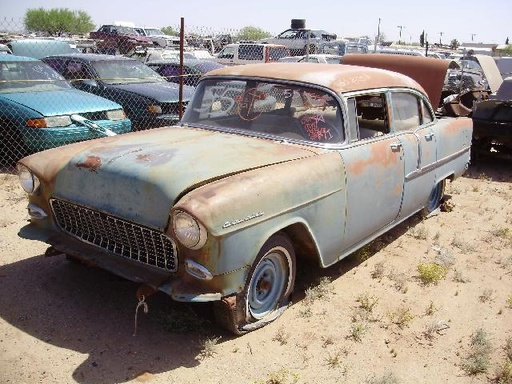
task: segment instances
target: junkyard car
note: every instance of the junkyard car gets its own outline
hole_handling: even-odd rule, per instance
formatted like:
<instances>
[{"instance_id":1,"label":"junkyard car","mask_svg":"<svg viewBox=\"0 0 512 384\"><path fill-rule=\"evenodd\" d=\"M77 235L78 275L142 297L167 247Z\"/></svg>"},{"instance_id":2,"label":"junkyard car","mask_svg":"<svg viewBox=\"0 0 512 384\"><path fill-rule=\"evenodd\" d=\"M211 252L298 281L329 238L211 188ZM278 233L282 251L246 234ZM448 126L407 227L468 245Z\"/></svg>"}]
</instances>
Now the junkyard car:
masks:
<instances>
[{"instance_id":1,"label":"junkyard car","mask_svg":"<svg viewBox=\"0 0 512 384\"><path fill-rule=\"evenodd\" d=\"M320 29L312 29L306 28L305 20L301 19L291 19L291 28L284 31L274 37L261 39L259 42L283 45L289 48L291 55L304 55L307 53L320 53L322 45L329 41L336 40L337 35Z\"/></svg>"},{"instance_id":2,"label":"junkyard car","mask_svg":"<svg viewBox=\"0 0 512 384\"><path fill-rule=\"evenodd\" d=\"M67 55L56 55L45 57L43 60L72 83L74 87L109 99L121 104L132 122L133 130L143 130L173 124L179 120L179 87L175 84L169 82L153 70L138 60L119 56L92 54L71 54ZM184 86L182 104L186 105L194 88Z\"/></svg>"},{"instance_id":3,"label":"junkyard car","mask_svg":"<svg viewBox=\"0 0 512 384\"><path fill-rule=\"evenodd\" d=\"M26 154L70 143L99 137L109 134L125 133L131 131L131 124L120 105L109 100L77 90L70 86L66 80L46 64L36 59L8 54L10 55L0 55L0 155L2 162L15 162Z\"/></svg>"},{"instance_id":4,"label":"junkyard car","mask_svg":"<svg viewBox=\"0 0 512 384\"><path fill-rule=\"evenodd\" d=\"M494 154L499 154L512 155L512 77L504 79L497 92L490 95L488 99L479 101L474 104L471 117L473 121L474 127L472 148L474 155L491 154L491 150Z\"/></svg>"},{"instance_id":5,"label":"junkyard car","mask_svg":"<svg viewBox=\"0 0 512 384\"><path fill-rule=\"evenodd\" d=\"M20 231L21 236L51 243L49 254L67 254L169 294L175 300L191 302L213 302L216 320L237 335L249 331L275 320L289 304L298 263L313 259L322 267L329 267L420 210L433 211L441 204L445 182L461 176L468 166L472 132L471 118L437 118L426 93L415 80L395 72L350 65L275 63L226 67L207 73L201 80L179 125L95 140L94 145L73 144L61 150L25 157L18 166L21 183L29 195L30 223ZM446 68L442 68L438 86L440 92ZM437 78L427 71L430 83Z\"/></svg>"},{"instance_id":6,"label":"junkyard car","mask_svg":"<svg viewBox=\"0 0 512 384\"><path fill-rule=\"evenodd\" d=\"M183 77L183 83L190 86L196 86L202 75L212 70L223 67L225 66L212 60L204 60L190 59L185 61L184 59L181 76ZM169 81L175 83L180 83L180 60L163 60L161 61L155 61L147 63L147 65Z\"/></svg>"}]
</instances>

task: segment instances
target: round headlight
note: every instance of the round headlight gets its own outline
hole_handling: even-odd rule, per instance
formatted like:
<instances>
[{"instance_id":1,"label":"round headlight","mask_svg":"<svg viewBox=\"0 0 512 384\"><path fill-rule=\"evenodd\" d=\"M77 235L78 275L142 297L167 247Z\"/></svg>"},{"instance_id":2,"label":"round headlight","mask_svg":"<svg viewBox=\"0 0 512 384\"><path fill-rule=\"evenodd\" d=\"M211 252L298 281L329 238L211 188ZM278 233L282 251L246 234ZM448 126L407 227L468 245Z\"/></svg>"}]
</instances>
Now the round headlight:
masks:
<instances>
[{"instance_id":1,"label":"round headlight","mask_svg":"<svg viewBox=\"0 0 512 384\"><path fill-rule=\"evenodd\" d=\"M19 164L17 166L17 170L19 178L19 181L23 189L28 193L32 193L39 187L40 183L39 179L32 173L30 169L23 165Z\"/></svg>"},{"instance_id":2,"label":"round headlight","mask_svg":"<svg viewBox=\"0 0 512 384\"><path fill-rule=\"evenodd\" d=\"M178 210L173 213L172 220L173 229L177 238L185 247L196 250L201 248L205 244L207 237L207 232L203 225L196 220L193 216L183 211Z\"/></svg>"}]
</instances>

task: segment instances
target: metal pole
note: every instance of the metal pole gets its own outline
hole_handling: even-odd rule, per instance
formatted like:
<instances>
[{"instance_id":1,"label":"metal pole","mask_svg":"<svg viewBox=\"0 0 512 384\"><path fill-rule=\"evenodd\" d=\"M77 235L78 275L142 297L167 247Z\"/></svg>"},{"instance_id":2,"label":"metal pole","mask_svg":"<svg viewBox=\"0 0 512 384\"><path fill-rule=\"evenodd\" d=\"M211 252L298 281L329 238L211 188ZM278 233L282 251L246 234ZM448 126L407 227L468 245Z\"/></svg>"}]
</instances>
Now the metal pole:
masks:
<instances>
[{"instance_id":1,"label":"metal pole","mask_svg":"<svg viewBox=\"0 0 512 384\"><path fill-rule=\"evenodd\" d=\"M184 19L185 18L181 17L180 30L180 55L179 78L179 117L180 121L183 115L183 82L184 48Z\"/></svg>"}]
</instances>

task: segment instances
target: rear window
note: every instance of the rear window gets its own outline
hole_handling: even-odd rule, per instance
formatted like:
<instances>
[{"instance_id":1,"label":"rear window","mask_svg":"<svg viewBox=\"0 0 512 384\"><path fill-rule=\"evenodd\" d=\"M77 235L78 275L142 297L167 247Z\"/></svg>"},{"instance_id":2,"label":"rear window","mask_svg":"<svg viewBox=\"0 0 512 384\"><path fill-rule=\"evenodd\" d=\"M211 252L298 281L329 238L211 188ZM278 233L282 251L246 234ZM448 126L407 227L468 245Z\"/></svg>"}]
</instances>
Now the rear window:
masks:
<instances>
[{"instance_id":1,"label":"rear window","mask_svg":"<svg viewBox=\"0 0 512 384\"><path fill-rule=\"evenodd\" d=\"M240 44L238 53L239 59L244 60L263 60L263 46L261 45L241 45Z\"/></svg>"}]
</instances>

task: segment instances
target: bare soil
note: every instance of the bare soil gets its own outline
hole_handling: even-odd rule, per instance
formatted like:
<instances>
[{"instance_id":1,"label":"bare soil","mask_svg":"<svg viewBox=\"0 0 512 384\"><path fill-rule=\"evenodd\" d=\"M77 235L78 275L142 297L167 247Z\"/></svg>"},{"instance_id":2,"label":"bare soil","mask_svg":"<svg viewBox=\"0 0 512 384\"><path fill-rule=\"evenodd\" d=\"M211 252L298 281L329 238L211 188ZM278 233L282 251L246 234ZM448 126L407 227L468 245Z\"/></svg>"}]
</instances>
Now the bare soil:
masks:
<instances>
[{"instance_id":1,"label":"bare soil","mask_svg":"<svg viewBox=\"0 0 512 384\"><path fill-rule=\"evenodd\" d=\"M17 176L8 172L0 174L0 383L141 383L310 383L512 383L512 374L506 366L512 355L512 161L484 159L471 167L463 177L448 185L443 211L426 219L417 215L355 254L328 269L307 265L299 266L297 286L292 305L276 322L241 337L235 337L215 326L210 305L187 305L173 302L164 294L157 293L146 300L147 310L135 297L138 285L100 270L68 261L64 256L44 257L46 244L19 238L17 233L26 222L26 196L17 183ZM427 277L440 281L428 283Z\"/></svg>"}]
</instances>

